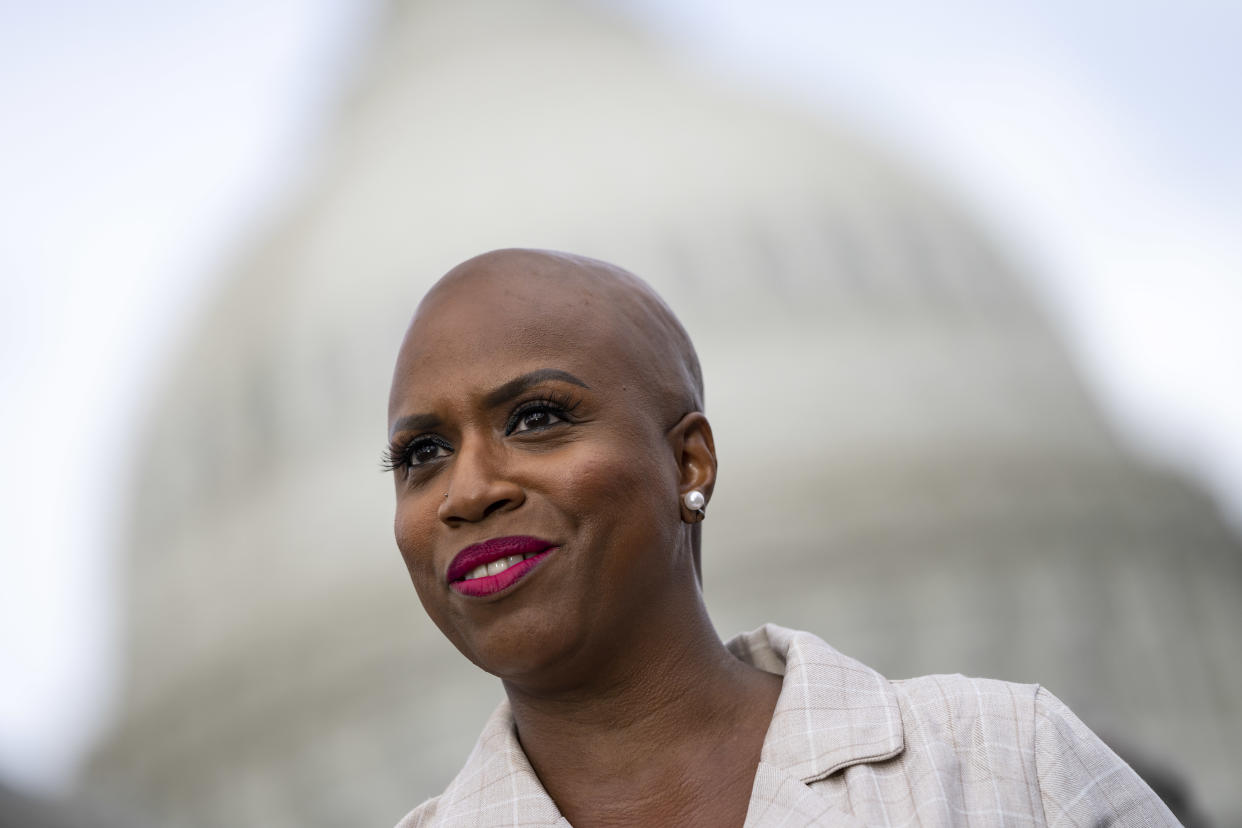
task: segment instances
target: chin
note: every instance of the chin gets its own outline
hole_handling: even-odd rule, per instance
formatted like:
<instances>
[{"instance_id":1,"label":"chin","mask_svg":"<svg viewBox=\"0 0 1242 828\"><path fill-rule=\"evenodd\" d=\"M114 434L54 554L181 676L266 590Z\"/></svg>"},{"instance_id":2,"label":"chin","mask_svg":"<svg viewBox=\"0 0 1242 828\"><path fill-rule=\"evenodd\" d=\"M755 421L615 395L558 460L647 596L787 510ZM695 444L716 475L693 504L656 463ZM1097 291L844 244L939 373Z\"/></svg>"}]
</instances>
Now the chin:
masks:
<instances>
[{"instance_id":1,"label":"chin","mask_svg":"<svg viewBox=\"0 0 1242 828\"><path fill-rule=\"evenodd\" d=\"M565 675L572 663L572 656L581 649L581 627L561 617L549 619L545 613L539 618L522 618L528 613L513 613L484 628L474 628L466 636L449 635L450 639L467 658L483 670L507 682L535 686L559 683L569 677Z\"/></svg>"}]
</instances>

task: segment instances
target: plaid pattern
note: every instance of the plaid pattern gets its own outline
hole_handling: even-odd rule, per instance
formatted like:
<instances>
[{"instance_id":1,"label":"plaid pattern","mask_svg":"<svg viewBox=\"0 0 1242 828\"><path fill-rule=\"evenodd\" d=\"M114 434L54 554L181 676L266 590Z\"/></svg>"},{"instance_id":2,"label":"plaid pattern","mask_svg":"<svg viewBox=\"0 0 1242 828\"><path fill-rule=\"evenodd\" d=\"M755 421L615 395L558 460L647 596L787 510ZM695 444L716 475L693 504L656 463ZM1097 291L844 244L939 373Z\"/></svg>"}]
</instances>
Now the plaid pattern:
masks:
<instances>
[{"instance_id":1,"label":"plaid pattern","mask_svg":"<svg viewBox=\"0 0 1242 828\"><path fill-rule=\"evenodd\" d=\"M727 642L731 651L746 662L784 677L782 690L763 746L746 817L746 828L765 826L1051 826L1175 826L1179 823L1139 777L1050 693L1040 687L956 676L934 676L891 682L812 635L769 624ZM519 745L507 703L502 703L489 719L463 769L442 795L426 802L404 818L396 828L424 826L569 826L541 785Z\"/></svg>"}]
</instances>

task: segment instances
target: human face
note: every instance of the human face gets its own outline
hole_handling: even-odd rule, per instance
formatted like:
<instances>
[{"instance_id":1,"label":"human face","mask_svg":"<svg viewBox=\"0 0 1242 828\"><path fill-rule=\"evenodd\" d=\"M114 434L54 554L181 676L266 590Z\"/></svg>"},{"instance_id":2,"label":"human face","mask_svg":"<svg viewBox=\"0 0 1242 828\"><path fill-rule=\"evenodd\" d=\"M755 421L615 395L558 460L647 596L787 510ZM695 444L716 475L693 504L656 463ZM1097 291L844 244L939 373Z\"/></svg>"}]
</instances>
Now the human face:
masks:
<instances>
[{"instance_id":1,"label":"human face","mask_svg":"<svg viewBox=\"0 0 1242 828\"><path fill-rule=\"evenodd\" d=\"M476 278L434 293L421 306L399 356L390 403L390 436L397 500L395 530L397 543L424 608L440 629L472 661L492 673L517 682L570 683L650 623L670 591L695 578L678 501L679 467L642 372L630 334L588 290L532 277L518 282ZM480 562L479 549L488 557L513 552L538 553L475 590L457 578Z\"/></svg>"}]
</instances>

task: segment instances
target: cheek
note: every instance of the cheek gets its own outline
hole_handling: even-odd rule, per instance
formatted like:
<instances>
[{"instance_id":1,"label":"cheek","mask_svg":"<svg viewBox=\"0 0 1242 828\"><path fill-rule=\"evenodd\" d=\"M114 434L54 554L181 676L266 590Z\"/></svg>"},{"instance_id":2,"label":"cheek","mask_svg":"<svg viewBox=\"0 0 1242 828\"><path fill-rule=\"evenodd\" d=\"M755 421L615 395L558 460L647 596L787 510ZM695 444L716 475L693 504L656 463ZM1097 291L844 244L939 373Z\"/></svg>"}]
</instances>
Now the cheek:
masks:
<instances>
[{"instance_id":1,"label":"cheek","mask_svg":"<svg viewBox=\"0 0 1242 828\"><path fill-rule=\"evenodd\" d=\"M415 586L422 593L422 585L434 577L433 534L436 517L433 509L416 497L408 496L399 500L396 509L394 524L394 533L397 545Z\"/></svg>"},{"instance_id":2,"label":"cheek","mask_svg":"<svg viewBox=\"0 0 1242 828\"><path fill-rule=\"evenodd\" d=\"M572 503L584 526L625 538L630 543L661 538L680 521L676 501L676 475L671 462L663 463L657 449L635 452L636 441L616 446L604 446L594 451L586 452L563 466L562 491L565 502Z\"/></svg>"},{"instance_id":3,"label":"cheek","mask_svg":"<svg viewBox=\"0 0 1242 828\"><path fill-rule=\"evenodd\" d=\"M450 618L445 591L439 583L434 566L435 534L438 521L436 510L437 504L411 494L398 502L394 524L396 541L419 600L429 618L460 650L466 652Z\"/></svg>"}]
</instances>

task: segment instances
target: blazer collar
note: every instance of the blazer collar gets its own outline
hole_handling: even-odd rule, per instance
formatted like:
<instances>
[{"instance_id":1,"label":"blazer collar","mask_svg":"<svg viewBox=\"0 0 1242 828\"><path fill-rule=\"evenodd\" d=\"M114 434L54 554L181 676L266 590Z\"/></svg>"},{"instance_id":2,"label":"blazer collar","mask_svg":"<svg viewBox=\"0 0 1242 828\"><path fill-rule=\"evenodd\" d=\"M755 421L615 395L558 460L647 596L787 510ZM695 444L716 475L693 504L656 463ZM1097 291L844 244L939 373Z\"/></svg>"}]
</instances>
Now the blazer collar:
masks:
<instances>
[{"instance_id":1,"label":"blazer collar","mask_svg":"<svg viewBox=\"0 0 1242 828\"><path fill-rule=\"evenodd\" d=\"M761 760L777 766L807 784L851 765L890 758L903 751L904 739L897 697L888 680L872 669L839 652L814 635L768 624L726 642L729 649L743 661L784 677L783 686L762 749Z\"/></svg>"},{"instance_id":2,"label":"blazer collar","mask_svg":"<svg viewBox=\"0 0 1242 828\"><path fill-rule=\"evenodd\" d=\"M784 677L782 689L761 752L761 762L777 768L806 784L851 765L890 758L903 751L904 741L896 695L883 675L844 655L814 635L768 624L726 642L729 649L744 662ZM461 771L440 798L436 822L445 825L510 825L517 804L527 825L568 826L543 787L520 746L507 700L495 709Z\"/></svg>"}]
</instances>

